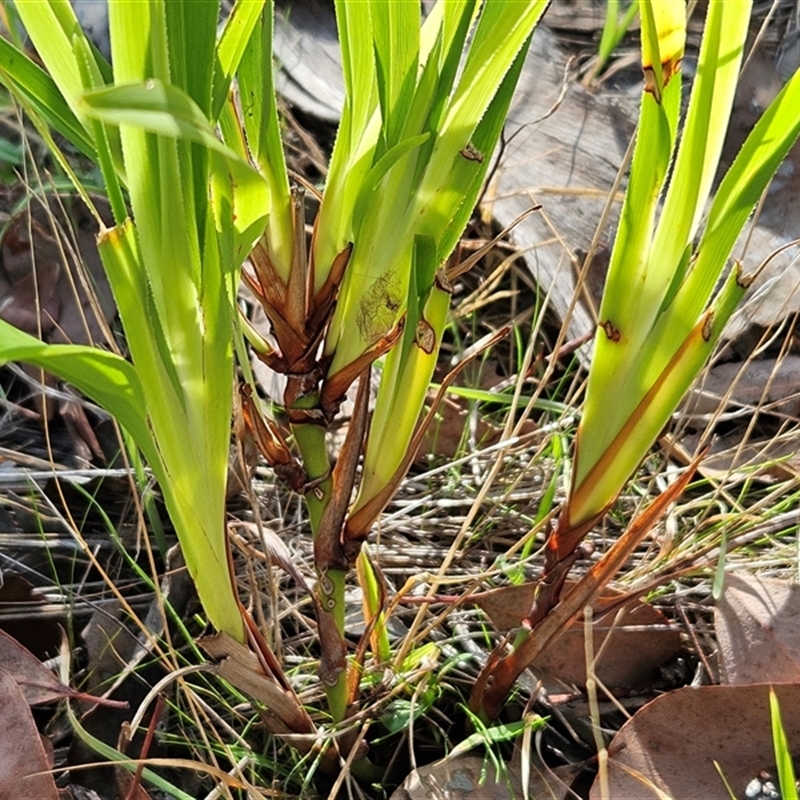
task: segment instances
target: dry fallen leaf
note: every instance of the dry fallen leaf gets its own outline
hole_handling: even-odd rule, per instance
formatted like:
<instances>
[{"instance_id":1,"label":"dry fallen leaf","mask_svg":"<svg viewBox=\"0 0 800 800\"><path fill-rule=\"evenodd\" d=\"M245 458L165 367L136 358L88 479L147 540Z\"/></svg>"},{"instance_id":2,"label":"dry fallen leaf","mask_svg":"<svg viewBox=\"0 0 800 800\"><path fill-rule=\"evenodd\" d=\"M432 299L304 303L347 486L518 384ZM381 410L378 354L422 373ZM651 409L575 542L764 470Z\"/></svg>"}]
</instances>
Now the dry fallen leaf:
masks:
<instances>
[{"instance_id":1,"label":"dry fallen leaf","mask_svg":"<svg viewBox=\"0 0 800 800\"><path fill-rule=\"evenodd\" d=\"M774 757L769 708L769 685L760 684L747 686L720 686L688 687L670 692L651 701L620 729L609 746L609 796L617 800L643 800L661 797L657 791L681 800L731 800L713 762L718 762L723 774L737 797L743 796L745 787L763 770L773 770ZM780 685L775 687L787 736L794 753L800 752L800 685ZM595 780L589 800L601 798L599 780Z\"/></svg>"},{"instance_id":2,"label":"dry fallen leaf","mask_svg":"<svg viewBox=\"0 0 800 800\"><path fill-rule=\"evenodd\" d=\"M727 684L778 683L800 683L800 629L796 623L800 614L800 586L781 580L741 574L727 574L724 591L715 609L715 624L719 645L720 681Z\"/></svg>"},{"instance_id":3,"label":"dry fallen leaf","mask_svg":"<svg viewBox=\"0 0 800 800\"><path fill-rule=\"evenodd\" d=\"M703 460L700 471L704 476L732 482L756 479L765 482L784 481L800 478L800 458L794 429L788 429L779 434L757 437L749 437L743 442L742 431L738 429L728 433L714 434L708 454ZM702 431L679 437L683 451L690 453L699 451L706 440Z\"/></svg>"},{"instance_id":4,"label":"dry fallen leaf","mask_svg":"<svg viewBox=\"0 0 800 800\"><path fill-rule=\"evenodd\" d=\"M653 671L674 656L680 648L680 633L658 610L637 600L630 600L620 607L619 602L621 595L608 590L595 606L594 630L595 674L608 688L633 687L650 679ZM566 682L584 685L586 681L584 641L584 622L578 621L551 646L546 649L532 664L534 668ZM535 587L534 582L515 586L503 587L473 596L473 601L487 613L498 631L505 632L517 627L530 611Z\"/></svg>"},{"instance_id":5,"label":"dry fallen leaf","mask_svg":"<svg viewBox=\"0 0 800 800\"><path fill-rule=\"evenodd\" d=\"M73 690L61 683L57 677L34 655L4 631L0 630L0 663L3 669L15 681L29 706L56 701L75 694Z\"/></svg>"},{"instance_id":6,"label":"dry fallen leaf","mask_svg":"<svg viewBox=\"0 0 800 800\"><path fill-rule=\"evenodd\" d=\"M753 407L759 406L772 413L796 417L800 412L800 356L789 354L778 360L772 358L754 359L747 362L727 362L715 365L706 370L688 395L683 405L684 413L692 415L708 415L716 413L723 404L730 408Z\"/></svg>"},{"instance_id":7,"label":"dry fallen leaf","mask_svg":"<svg viewBox=\"0 0 800 800\"><path fill-rule=\"evenodd\" d=\"M152 800L151 796L132 773L120 767L115 767L115 778L119 797L128 800Z\"/></svg>"},{"instance_id":8,"label":"dry fallen leaf","mask_svg":"<svg viewBox=\"0 0 800 800\"><path fill-rule=\"evenodd\" d=\"M3 734L0 738L0 800L58 800L59 795L52 775L48 771L53 767L49 761L28 705L28 700L12 674L0 667L0 717L3 727ZM0 662L6 664L1 655Z\"/></svg>"},{"instance_id":9,"label":"dry fallen leaf","mask_svg":"<svg viewBox=\"0 0 800 800\"><path fill-rule=\"evenodd\" d=\"M126 703L97 697L81 692L76 691L62 683L41 661L6 632L0 629L0 664L5 672L11 676L29 705L45 704L67 698L89 701L94 704L118 707L125 707Z\"/></svg>"}]
</instances>

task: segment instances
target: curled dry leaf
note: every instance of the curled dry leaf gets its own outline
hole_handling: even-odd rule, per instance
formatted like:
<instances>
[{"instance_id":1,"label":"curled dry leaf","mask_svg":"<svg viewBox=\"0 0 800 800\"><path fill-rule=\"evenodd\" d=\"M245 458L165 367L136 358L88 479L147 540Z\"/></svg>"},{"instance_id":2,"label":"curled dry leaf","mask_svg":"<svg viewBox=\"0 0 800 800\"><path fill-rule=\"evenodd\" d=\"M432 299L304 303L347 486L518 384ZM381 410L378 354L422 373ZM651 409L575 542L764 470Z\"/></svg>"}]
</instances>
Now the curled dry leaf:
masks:
<instances>
[{"instance_id":1,"label":"curled dry leaf","mask_svg":"<svg viewBox=\"0 0 800 800\"><path fill-rule=\"evenodd\" d=\"M680 650L680 633L660 611L636 599L626 599L622 593L608 589L594 605L594 651L596 655L594 670L597 677L609 688L633 687L650 679L653 671L674 656ZM534 668L566 682L584 685L586 678L584 622L578 621L531 663ZM504 632L519 626L530 611L536 584L528 583L492 590L475 596L472 600L485 611L498 631Z\"/></svg>"},{"instance_id":2,"label":"curled dry leaf","mask_svg":"<svg viewBox=\"0 0 800 800\"><path fill-rule=\"evenodd\" d=\"M800 683L800 631L796 622L800 616L800 587L787 581L740 574L728 574L725 579L724 592L715 609L715 624L719 645L720 681L727 684L778 683Z\"/></svg>"},{"instance_id":3,"label":"curled dry leaf","mask_svg":"<svg viewBox=\"0 0 800 800\"><path fill-rule=\"evenodd\" d=\"M772 768L774 757L769 708L769 685L761 684L746 686L722 686L686 687L661 696L650 702L622 727L609 746L609 796L617 800L643 800L667 796L684 800L729 800L729 795L714 765L715 760L737 796L742 796L745 788L762 770ZM776 687L785 729L793 754L800 752L800 685L781 685ZM589 800L601 798L599 783L596 779Z\"/></svg>"},{"instance_id":4,"label":"curled dry leaf","mask_svg":"<svg viewBox=\"0 0 800 800\"><path fill-rule=\"evenodd\" d=\"M0 738L0 797L16 800L58 800L59 795L53 777L48 771L52 768L29 708L27 698L11 673L0 667L0 716L3 726L3 734ZM0 662L5 663L1 656Z\"/></svg>"}]
</instances>

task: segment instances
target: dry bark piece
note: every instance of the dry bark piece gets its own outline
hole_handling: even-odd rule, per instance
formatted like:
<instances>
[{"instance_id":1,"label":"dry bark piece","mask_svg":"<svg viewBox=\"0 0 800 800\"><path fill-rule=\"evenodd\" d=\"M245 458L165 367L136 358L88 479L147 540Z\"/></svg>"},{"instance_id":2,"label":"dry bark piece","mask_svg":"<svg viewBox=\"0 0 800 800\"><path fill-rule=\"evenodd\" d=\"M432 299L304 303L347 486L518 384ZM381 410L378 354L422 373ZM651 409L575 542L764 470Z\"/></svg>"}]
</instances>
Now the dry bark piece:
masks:
<instances>
[{"instance_id":1,"label":"dry bark piece","mask_svg":"<svg viewBox=\"0 0 800 800\"><path fill-rule=\"evenodd\" d=\"M59 796L53 777L48 771L52 768L29 708L28 700L12 674L0 667L0 718L3 724L3 734L0 738L0 798L12 800L58 800ZM0 660L5 666L5 661L0 656Z\"/></svg>"},{"instance_id":2,"label":"dry bark piece","mask_svg":"<svg viewBox=\"0 0 800 800\"><path fill-rule=\"evenodd\" d=\"M562 2L551 4L545 14L544 21L550 28L572 34L591 35L603 30L607 11L605 3L600 0L562 0ZM631 29L638 29L638 18L633 24Z\"/></svg>"},{"instance_id":3,"label":"dry bark piece","mask_svg":"<svg viewBox=\"0 0 800 800\"><path fill-rule=\"evenodd\" d=\"M550 306L560 320L568 319L567 338L578 339L596 327L585 305L579 302L569 315L577 285L572 266L574 248L587 248L593 237L631 136L636 119L639 90L613 97L591 94L564 73L568 58L550 31L540 26L535 33L506 125L508 143L500 157L495 183L488 198L492 215L500 226L506 226L535 201L542 204L542 211L523 220L509 237L521 250L531 274L543 292L547 292ZM611 240L619 209L618 202L613 208L607 229L602 232L605 241ZM588 347L577 352L583 360L588 360Z\"/></svg>"},{"instance_id":4,"label":"dry bark piece","mask_svg":"<svg viewBox=\"0 0 800 800\"><path fill-rule=\"evenodd\" d=\"M625 596L608 588L594 606L593 635L595 658L594 673L607 688L633 687L650 680L653 671L673 657L680 650L680 633L659 610L636 599L620 602ZM579 685L586 684L584 621L576 621L562 636L533 661L532 667L560 680ZM474 596L472 600L487 613L498 631L503 632L518 628L531 609L536 583L504 587Z\"/></svg>"},{"instance_id":5,"label":"dry bark piece","mask_svg":"<svg viewBox=\"0 0 800 800\"><path fill-rule=\"evenodd\" d=\"M800 586L781 580L741 574L728 574L725 579L725 590L715 609L715 624L719 645L720 679L723 684L784 683L800 683L800 632L797 622L800 612Z\"/></svg>"},{"instance_id":6,"label":"dry bark piece","mask_svg":"<svg viewBox=\"0 0 800 800\"><path fill-rule=\"evenodd\" d=\"M336 24L332 6L324 0L303 0L303 2L283 2L276 13L274 51L281 68L276 79L277 90L286 101L303 112L332 125L338 124L344 99L344 85Z\"/></svg>"},{"instance_id":7,"label":"dry bark piece","mask_svg":"<svg viewBox=\"0 0 800 800\"><path fill-rule=\"evenodd\" d=\"M749 239L749 227L734 250L734 256L741 257L743 242L748 242L743 261L746 273L752 272L778 248L796 238L800 229L800 206L796 201L800 187L800 144L796 144L778 169L767 191L765 202ZM770 328L800 311L800 262L797 258L797 248L791 248L769 262L749 288L742 306L726 326L722 339L728 341L751 336L754 328ZM724 158L731 160L759 117L785 83L776 69L773 55L762 46L748 57L748 66L743 70L737 85L737 94Z\"/></svg>"},{"instance_id":8,"label":"dry bark piece","mask_svg":"<svg viewBox=\"0 0 800 800\"><path fill-rule=\"evenodd\" d=\"M747 686L720 686L688 687L670 692L651 701L620 729L609 746L609 796L617 800L640 800L663 797L657 793L656 788L670 797L685 800L729 800L729 795L714 765L715 760L737 796L742 796L744 789L760 772L774 763L769 704L769 685L760 684ZM782 719L789 742L796 754L800 745L800 685L777 685L775 689L780 703ZM589 795L592 800L602 797L597 779Z\"/></svg>"}]
</instances>

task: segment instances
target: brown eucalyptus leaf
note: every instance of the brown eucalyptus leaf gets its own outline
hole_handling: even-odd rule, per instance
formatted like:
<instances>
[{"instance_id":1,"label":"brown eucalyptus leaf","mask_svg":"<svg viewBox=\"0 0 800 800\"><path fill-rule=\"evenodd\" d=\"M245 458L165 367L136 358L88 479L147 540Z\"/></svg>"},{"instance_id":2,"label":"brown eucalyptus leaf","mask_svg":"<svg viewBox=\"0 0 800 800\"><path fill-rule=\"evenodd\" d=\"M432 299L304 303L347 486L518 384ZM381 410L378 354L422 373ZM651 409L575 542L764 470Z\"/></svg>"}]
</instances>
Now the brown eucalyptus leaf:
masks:
<instances>
[{"instance_id":1,"label":"brown eucalyptus leaf","mask_svg":"<svg viewBox=\"0 0 800 800\"><path fill-rule=\"evenodd\" d=\"M653 671L674 656L680 650L680 633L660 611L635 599L625 601L622 593L606 588L605 595L594 604L593 641L596 658L594 668L596 676L609 688L632 687L649 680ZM532 662L534 668L566 682L585 685L586 677L584 621L576 621L562 636ZM536 584L530 583L504 587L477 595L472 599L488 614L498 631L505 632L519 626L530 611Z\"/></svg>"},{"instance_id":2,"label":"brown eucalyptus leaf","mask_svg":"<svg viewBox=\"0 0 800 800\"><path fill-rule=\"evenodd\" d=\"M508 764L499 772L488 760L478 756L458 755L413 770L393 794L389 800L513 800L524 796L520 769L518 764ZM528 797L558 800L573 796L569 790L569 786L579 770L571 766L550 769L541 765L531 764Z\"/></svg>"},{"instance_id":3,"label":"brown eucalyptus leaf","mask_svg":"<svg viewBox=\"0 0 800 800\"><path fill-rule=\"evenodd\" d=\"M67 698L86 700L96 704L125 708L126 704L118 701L95 697L75 690L63 684L41 661L6 632L0 629L0 665L15 681L29 705L45 704Z\"/></svg>"},{"instance_id":4,"label":"brown eucalyptus leaf","mask_svg":"<svg viewBox=\"0 0 800 800\"><path fill-rule=\"evenodd\" d=\"M72 690L66 686L35 656L12 637L4 631L0 629L0 664L3 670L11 676L18 686L29 705L35 705L53 702L73 694Z\"/></svg>"},{"instance_id":5,"label":"brown eucalyptus leaf","mask_svg":"<svg viewBox=\"0 0 800 800\"><path fill-rule=\"evenodd\" d=\"M97 223L82 202L63 200L63 205L53 199L47 207L33 199L29 206L11 221L0 244L3 265L11 283L8 297L0 301L0 315L33 335L40 335L47 342L70 342L83 344L104 341L103 324L115 315L115 304L96 246ZM99 203L100 215L108 216L108 208ZM86 285L90 283L97 302L93 302ZM77 266L76 259L80 259L81 267ZM101 322L98 311L105 319Z\"/></svg>"},{"instance_id":6,"label":"brown eucalyptus leaf","mask_svg":"<svg viewBox=\"0 0 800 800\"><path fill-rule=\"evenodd\" d=\"M0 668L0 717L4 730L0 738L0 800L58 800L59 795L53 777L48 771L52 768L28 705L28 700L12 674L5 669Z\"/></svg>"},{"instance_id":7,"label":"brown eucalyptus leaf","mask_svg":"<svg viewBox=\"0 0 800 800\"><path fill-rule=\"evenodd\" d=\"M704 476L732 482L750 480L755 477L764 482L785 481L800 477L800 457L795 434L792 430L776 435L748 439L743 442L742 429L726 433L722 432L713 436L708 454L704 459L700 471ZM693 434L681 436L681 444L685 452L696 452L706 439L704 430Z\"/></svg>"},{"instance_id":8,"label":"brown eucalyptus leaf","mask_svg":"<svg viewBox=\"0 0 800 800\"><path fill-rule=\"evenodd\" d=\"M609 796L617 800L643 800L664 797L657 792L682 800L731 800L714 764L716 760L736 797L742 797L748 784L763 770L772 770L774 761L769 704L769 684L745 686L719 686L687 687L664 694L641 708L620 730L609 745ZM800 685L780 685L775 687L780 704L783 723L794 756L800 753ZM601 797L599 781L595 780L589 799L596 800Z\"/></svg>"},{"instance_id":9,"label":"brown eucalyptus leaf","mask_svg":"<svg viewBox=\"0 0 800 800\"><path fill-rule=\"evenodd\" d=\"M787 581L742 574L727 574L725 580L724 592L715 609L715 623L719 645L720 681L727 684L778 683L800 683L800 630L797 623L800 613L800 586Z\"/></svg>"},{"instance_id":10,"label":"brown eucalyptus leaf","mask_svg":"<svg viewBox=\"0 0 800 800\"><path fill-rule=\"evenodd\" d=\"M0 318L32 335L48 336L52 331L60 315L61 302L56 289L60 268L56 261L39 266L26 275L7 290L0 301Z\"/></svg>"},{"instance_id":11,"label":"brown eucalyptus leaf","mask_svg":"<svg viewBox=\"0 0 800 800\"><path fill-rule=\"evenodd\" d=\"M800 412L800 355L786 354L779 360L772 358L755 359L744 363L731 361L715 365L707 369L688 395L683 407L684 412L691 415L707 415L716 413L721 406L732 407L766 407L770 412L788 416L797 416Z\"/></svg>"},{"instance_id":12,"label":"brown eucalyptus leaf","mask_svg":"<svg viewBox=\"0 0 800 800\"><path fill-rule=\"evenodd\" d=\"M436 418L426 432L416 459L421 463L425 463L427 457L432 455L439 458L452 459L463 451L466 427L469 423L467 402L446 398L441 404ZM488 446L499 440L503 432L501 428L488 421L477 419L475 438L481 446Z\"/></svg>"},{"instance_id":13,"label":"brown eucalyptus leaf","mask_svg":"<svg viewBox=\"0 0 800 800\"><path fill-rule=\"evenodd\" d=\"M520 626L530 612L532 605L537 583L530 582L521 584L504 586L471 596L471 602L480 607L489 617L498 632L506 632Z\"/></svg>"}]
</instances>

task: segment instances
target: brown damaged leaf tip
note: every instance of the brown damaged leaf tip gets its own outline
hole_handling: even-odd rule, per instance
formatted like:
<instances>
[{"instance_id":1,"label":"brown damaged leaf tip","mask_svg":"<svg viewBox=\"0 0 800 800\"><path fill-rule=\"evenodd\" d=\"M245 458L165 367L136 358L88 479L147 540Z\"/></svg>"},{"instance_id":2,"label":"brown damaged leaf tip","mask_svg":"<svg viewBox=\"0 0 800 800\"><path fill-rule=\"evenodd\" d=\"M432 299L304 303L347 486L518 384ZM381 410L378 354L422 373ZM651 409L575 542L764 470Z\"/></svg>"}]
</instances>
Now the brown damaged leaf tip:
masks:
<instances>
[{"instance_id":1,"label":"brown damaged leaf tip","mask_svg":"<svg viewBox=\"0 0 800 800\"><path fill-rule=\"evenodd\" d=\"M262 417L253 400L251 386L241 383L240 388L241 410L245 425L260 452L277 474L293 491L302 492L307 482L307 477L300 463L294 458L288 445L278 429Z\"/></svg>"},{"instance_id":2,"label":"brown damaged leaf tip","mask_svg":"<svg viewBox=\"0 0 800 800\"><path fill-rule=\"evenodd\" d=\"M644 80L644 88L645 92L652 94L658 103L661 103L661 95L663 90L668 84L671 78L679 72L682 57L670 60L666 60L661 64L662 84L659 89L655 71L651 66L643 66Z\"/></svg>"}]
</instances>

